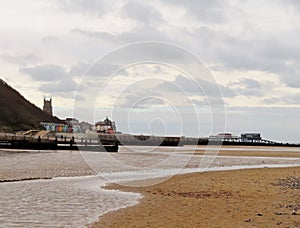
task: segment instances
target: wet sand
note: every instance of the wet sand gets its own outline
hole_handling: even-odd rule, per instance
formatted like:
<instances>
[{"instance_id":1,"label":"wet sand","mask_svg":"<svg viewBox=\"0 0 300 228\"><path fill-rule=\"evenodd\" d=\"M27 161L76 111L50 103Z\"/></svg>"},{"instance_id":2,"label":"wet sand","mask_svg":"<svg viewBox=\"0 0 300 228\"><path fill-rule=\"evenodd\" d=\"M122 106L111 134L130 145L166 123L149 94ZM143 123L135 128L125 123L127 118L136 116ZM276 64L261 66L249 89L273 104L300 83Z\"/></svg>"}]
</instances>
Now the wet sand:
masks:
<instances>
[{"instance_id":1,"label":"wet sand","mask_svg":"<svg viewBox=\"0 0 300 228\"><path fill-rule=\"evenodd\" d=\"M295 182L287 181L284 178L291 177L295 178L300 176L300 167L292 168L271 168L208 172L188 174L175 176L168 180L157 185L148 187L128 187L114 184L109 186L109 188L125 191L142 193L144 198L140 200L140 204L113 212L104 215L93 227L300 227L300 187L299 178ZM291 186L283 186L288 183ZM140 181L141 186L143 181Z\"/></svg>"},{"instance_id":2,"label":"wet sand","mask_svg":"<svg viewBox=\"0 0 300 228\"><path fill-rule=\"evenodd\" d=\"M15 181L35 179L45 179L57 177L67 177L95 175L96 173L109 172L117 172L128 171L132 169L153 168L176 168L180 167L191 168L195 168L206 165L202 162L206 162L201 155L210 156L216 156L212 166L254 165L266 163L274 164L281 163L289 164L300 161L290 159L295 158L300 158L300 148L252 147L232 147L224 146L217 154L200 146L197 150L187 147L183 147L174 153L174 148L163 147L153 151L149 147L150 152L139 152L143 147L137 147L133 152L126 148L121 148L121 152L112 154L108 153L83 153L76 151L34 151L12 150L0 149L0 182L7 181ZM183 157L179 155L197 155L192 157ZM266 161L264 157L270 157Z\"/></svg>"},{"instance_id":3,"label":"wet sand","mask_svg":"<svg viewBox=\"0 0 300 228\"><path fill-rule=\"evenodd\" d=\"M191 152L192 151L183 151L181 152L185 154L202 155L212 155L223 156L256 157L274 157L272 158L280 157L285 158L283 157L290 158L299 158L300 156L300 147L281 147L259 146L224 146L220 147L208 146L209 147L203 146L198 146L198 147Z\"/></svg>"},{"instance_id":4,"label":"wet sand","mask_svg":"<svg viewBox=\"0 0 300 228\"><path fill-rule=\"evenodd\" d=\"M0 182L17 181L39 179L48 179L56 177L64 177L85 176L94 175L95 173L88 165L83 159L80 152L72 151L48 151L18 150L0 149Z\"/></svg>"},{"instance_id":5,"label":"wet sand","mask_svg":"<svg viewBox=\"0 0 300 228\"><path fill-rule=\"evenodd\" d=\"M275 151L271 152L265 151L254 151L236 150L234 151L228 150L227 151L226 148L221 151L218 152L218 156L242 156L261 157L288 157L286 158L300 157L300 153L298 152L289 152ZM207 155L214 154L213 152L211 153L208 151L200 150L196 150L198 151L195 151L194 155Z\"/></svg>"}]
</instances>

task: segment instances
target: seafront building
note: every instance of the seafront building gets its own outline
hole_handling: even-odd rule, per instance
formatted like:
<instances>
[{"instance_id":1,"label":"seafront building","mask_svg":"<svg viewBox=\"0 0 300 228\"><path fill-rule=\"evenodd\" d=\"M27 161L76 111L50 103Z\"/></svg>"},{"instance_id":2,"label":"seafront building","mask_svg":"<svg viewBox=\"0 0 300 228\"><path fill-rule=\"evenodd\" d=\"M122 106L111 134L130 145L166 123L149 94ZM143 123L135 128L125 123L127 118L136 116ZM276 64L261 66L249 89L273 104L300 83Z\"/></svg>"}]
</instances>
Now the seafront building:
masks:
<instances>
[{"instance_id":1,"label":"seafront building","mask_svg":"<svg viewBox=\"0 0 300 228\"><path fill-rule=\"evenodd\" d=\"M93 125L87 122L81 121L83 122L79 122L77 119L73 118L66 118L66 119L62 121L65 123L58 123L42 122L40 123L46 130L51 131L59 132L72 133L87 133L85 132L90 131L93 129Z\"/></svg>"},{"instance_id":2,"label":"seafront building","mask_svg":"<svg viewBox=\"0 0 300 228\"><path fill-rule=\"evenodd\" d=\"M106 119L104 121L100 121L96 122L95 126L96 128L97 133L107 133L112 134L116 133L116 125L114 121L111 121L107 116Z\"/></svg>"}]
</instances>

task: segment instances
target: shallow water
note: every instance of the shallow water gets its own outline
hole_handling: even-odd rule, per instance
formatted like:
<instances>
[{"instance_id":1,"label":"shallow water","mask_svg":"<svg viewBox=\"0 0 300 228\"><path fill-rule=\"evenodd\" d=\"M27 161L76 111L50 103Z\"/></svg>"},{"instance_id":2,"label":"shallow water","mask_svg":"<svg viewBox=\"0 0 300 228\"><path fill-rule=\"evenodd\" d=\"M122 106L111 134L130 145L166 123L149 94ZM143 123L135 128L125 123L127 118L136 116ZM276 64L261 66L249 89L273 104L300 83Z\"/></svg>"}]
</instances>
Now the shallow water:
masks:
<instances>
[{"instance_id":1,"label":"shallow water","mask_svg":"<svg viewBox=\"0 0 300 228\"><path fill-rule=\"evenodd\" d=\"M121 147L120 153L110 153L51 151L30 151L19 153L12 151L0 151L0 176L2 180L11 180L32 177L57 177L50 180L41 180L0 183L0 227L82 227L97 220L99 216L116 209L136 204L141 196L135 193L124 193L116 191L104 190L99 187L111 182L123 182L148 178L165 177L166 179L175 174L216 170L221 170L262 167L300 166L300 158L280 158L224 156L197 156L180 153L192 149L188 147L176 148L159 148L153 152L155 148L147 147ZM83 174L86 177L75 177ZM296 148L296 152L300 152L300 148ZM96 173L98 176L89 176Z\"/></svg>"},{"instance_id":2,"label":"shallow water","mask_svg":"<svg viewBox=\"0 0 300 228\"><path fill-rule=\"evenodd\" d=\"M118 192L100 189L98 186L103 185L104 181L95 177L73 178L59 178L51 180L21 181L23 182L1 183L1 191L0 200L1 204L0 211L0 221L1 227L83 227L85 225L97 220L98 216L112 210L136 204L138 199L141 197L139 194Z\"/></svg>"}]
</instances>

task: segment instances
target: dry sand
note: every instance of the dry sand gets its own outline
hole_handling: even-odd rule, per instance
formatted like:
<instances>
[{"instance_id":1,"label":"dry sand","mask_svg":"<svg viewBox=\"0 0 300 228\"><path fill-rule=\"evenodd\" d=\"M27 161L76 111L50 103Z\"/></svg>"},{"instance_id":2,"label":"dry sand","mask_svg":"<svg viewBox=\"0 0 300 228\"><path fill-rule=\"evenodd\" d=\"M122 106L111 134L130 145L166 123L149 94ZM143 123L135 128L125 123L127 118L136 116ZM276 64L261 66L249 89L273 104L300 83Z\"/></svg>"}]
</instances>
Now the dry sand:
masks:
<instances>
[{"instance_id":1,"label":"dry sand","mask_svg":"<svg viewBox=\"0 0 300 228\"><path fill-rule=\"evenodd\" d=\"M256 147L252 146L244 147L224 146L222 146L222 149L216 154L219 156L240 156L261 157L286 157L299 158L300 156L300 146L299 148L293 147L295 148L278 147L272 147L270 152L270 147ZM196 155L210 155L210 150L206 151L206 150L202 148L203 149L198 149L193 153ZM275 148L278 150L271 150ZM289 150L284 151L286 150L285 149L291 149ZM212 152L213 155L216 152ZM295 151L291 150L295 149Z\"/></svg>"},{"instance_id":2,"label":"dry sand","mask_svg":"<svg viewBox=\"0 0 300 228\"><path fill-rule=\"evenodd\" d=\"M102 217L98 223L93 225L93 227L300 227L300 186L299 179L286 181L287 177L300 177L300 167L293 168L269 168L228 171L220 171L179 175L157 185L148 187L126 187L118 185L111 185L109 188L141 193L145 196L138 205L109 213ZM285 186L287 184L291 185L289 187Z\"/></svg>"}]
</instances>

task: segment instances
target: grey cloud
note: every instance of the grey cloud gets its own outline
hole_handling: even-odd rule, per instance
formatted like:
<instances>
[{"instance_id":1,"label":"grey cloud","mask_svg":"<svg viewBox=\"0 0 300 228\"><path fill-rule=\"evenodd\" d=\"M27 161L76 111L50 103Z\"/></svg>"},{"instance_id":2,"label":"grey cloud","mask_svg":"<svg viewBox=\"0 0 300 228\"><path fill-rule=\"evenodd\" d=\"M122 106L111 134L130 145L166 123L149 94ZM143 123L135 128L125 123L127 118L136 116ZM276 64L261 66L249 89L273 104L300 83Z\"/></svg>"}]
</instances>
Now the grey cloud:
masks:
<instances>
[{"instance_id":1,"label":"grey cloud","mask_svg":"<svg viewBox=\"0 0 300 228\"><path fill-rule=\"evenodd\" d=\"M296 93L296 94L289 95L278 97L273 97L264 99L264 102L267 104L275 105L276 104L281 104L281 103L289 105L300 105L300 93Z\"/></svg>"},{"instance_id":2,"label":"grey cloud","mask_svg":"<svg viewBox=\"0 0 300 228\"><path fill-rule=\"evenodd\" d=\"M176 43L181 43L185 46L194 50L196 46L200 50L201 58L207 61L219 63L213 68L220 71L237 70L256 70L278 74L282 82L290 87L300 87L300 80L299 73L293 68L298 68L293 62L299 61L300 57L300 45L297 43L300 38L299 32L293 31L286 31L286 34L280 34L276 37L270 36L234 36L212 29L209 25L203 26L197 30L192 32L188 31L182 31L182 35L180 40L176 37L171 36L164 31L160 31L154 26L149 25L149 18L154 17L158 17L158 23L164 23L161 19L160 14L149 5L130 1L130 2L124 5L124 11L128 14L132 14L131 17L137 19L140 17L142 22L144 22L144 26L135 28L134 30L120 34L114 35L103 32L87 31L80 29L73 29L74 32L82 35L99 39L117 45L133 42L152 40L158 40ZM201 1L190 1L182 3L178 1L166 3L188 8L189 10L211 12L224 7L224 12L227 12L231 6L224 6L222 1L203 2ZM168 60L177 58L179 62L183 60L176 56L165 56ZM164 57L165 52L161 49L160 58ZM142 12L145 17L138 15ZM144 12L148 8L150 12ZM228 89L224 88L221 90L227 91Z\"/></svg>"},{"instance_id":3,"label":"grey cloud","mask_svg":"<svg viewBox=\"0 0 300 228\"><path fill-rule=\"evenodd\" d=\"M42 42L46 43L46 44L59 42L60 40L58 37L54 36L46 36L42 38Z\"/></svg>"},{"instance_id":4,"label":"grey cloud","mask_svg":"<svg viewBox=\"0 0 300 228\"><path fill-rule=\"evenodd\" d=\"M125 16L131 18L149 26L153 26L158 23L160 23L163 21L161 17L161 14L148 3L143 1L130 1L125 5L123 7L123 12Z\"/></svg>"},{"instance_id":5,"label":"grey cloud","mask_svg":"<svg viewBox=\"0 0 300 228\"><path fill-rule=\"evenodd\" d=\"M214 59L218 59L220 64L219 66L215 66L214 69L219 70L257 70L271 73L278 74L282 82L291 87L299 87L300 85L298 68L300 69L296 63L300 60L300 45L295 41L300 39L300 34L291 33L290 40L286 40L285 37L278 37L276 41L272 37L261 39L259 37L253 38L249 38L245 37L242 39L235 37L225 35L221 40L217 40L214 42L217 48L214 51Z\"/></svg>"},{"instance_id":6,"label":"grey cloud","mask_svg":"<svg viewBox=\"0 0 300 228\"><path fill-rule=\"evenodd\" d=\"M85 74L91 76L100 76L98 77L105 76L111 76L111 74L116 72L121 69L120 68L119 65L110 63L102 63L101 60L100 61L95 63L90 63L92 64L82 62L72 66L70 70L69 74L73 76L81 76ZM122 71L123 74L126 74L126 71Z\"/></svg>"},{"instance_id":7,"label":"grey cloud","mask_svg":"<svg viewBox=\"0 0 300 228\"><path fill-rule=\"evenodd\" d=\"M289 75L286 77L285 77L283 81L285 82L287 86L295 88L300 88L300 77L299 79L300 75L298 74L296 75Z\"/></svg>"},{"instance_id":8,"label":"grey cloud","mask_svg":"<svg viewBox=\"0 0 300 228\"><path fill-rule=\"evenodd\" d=\"M265 93L265 91L270 91L272 88L271 84L269 82L268 86L266 86L258 81L253 79L247 78L241 78L240 80L236 82L232 82L228 84L228 88L229 87L237 93L242 95L249 96L255 96L259 97L264 95Z\"/></svg>"},{"instance_id":9,"label":"grey cloud","mask_svg":"<svg viewBox=\"0 0 300 228\"><path fill-rule=\"evenodd\" d=\"M95 0L89 0L88 2L85 0L58 0L56 1L61 10L62 10L65 12L91 14L101 15L104 11L105 7L105 5L103 1Z\"/></svg>"},{"instance_id":10,"label":"grey cloud","mask_svg":"<svg viewBox=\"0 0 300 228\"><path fill-rule=\"evenodd\" d=\"M204 98L200 98L198 99L191 99L192 103L196 105L201 107L205 106L218 105L218 106L221 105L226 105L229 103L225 102L223 98L212 98L208 100Z\"/></svg>"},{"instance_id":11,"label":"grey cloud","mask_svg":"<svg viewBox=\"0 0 300 228\"><path fill-rule=\"evenodd\" d=\"M262 86L262 84L256 80L247 78L243 78L238 81L240 82L234 83L232 84L236 84L236 85L244 87L244 88L253 89L261 88Z\"/></svg>"},{"instance_id":12,"label":"grey cloud","mask_svg":"<svg viewBox=\"0 0 300 228\"><path fill-rule=\"evenodd\" d=\"M300 59L300 46L297 41L298 41L300 37L299 33L300 31L298 31L295 33L293 32L286 35L289 37L287 41L286 39L282 40L271 39L264 41L262 41L260 46L264 48L258 49L257 53L267 57L271 59L286 60L296 59Z\"/></svg>"},{"instance_id":13,"label":"grey cloud","mask_svg":"<svg viewBox=\"0 0 300 228\"><path fill-rule=\"evenodd\" d=\"M125 46L127 45L122 46L118 49L116 49L104 56L104 57L98 61L101 62L101 61L122 67L133 64L137 63L146 62L156 62L162 64L166 64L174 66L181 69L187 69L190 64L197 64L198 66L206 69L202 63L195 56L181 48L166 42L157 42L149 41L151 42L144 41L146 42L138 42L131 45ZM102 65L106 63L101 63Z\"/></svg>"},{"instance_id":14,"label":"grey cloud","mask_svg":"<svg viewBox=\"0 0 300 228\"><path fill-rule=\"evenodd\" d=\"M280 1L284 7L289 6L287 7L291 7L296 10L300 10L300 4L299 0L282 0Z\"/></svg>"},{"instance_id":15,"label":"grey cloud","mask_svg":"<svg viewBox=\"0 0 300 228\"><path fill-rule=\"evenodd\" d=\"M122 92L122 93L117 100L116 106L124 108L138 108L143 109L147 108L154 107L161 105L167 106L172 105L180 107L187 106L191 106L192 104L190 100L189 101L189 96L184 93L176 86L172 83L164 82L158 85L157 79L144 79L146 80L141 80L126 87Z\"/></svg>"},{"instance_id":16,"label":"grey cloud","mask_svg":"<svg viewBox=\"0 0 300 228\"><path fill-rule=\"evenodd\" d=\"M44 84L40 86L40 90L42 91L53 95L54 94L60 94L68 92L72 92L76 91L77 85L73 80L67 79L63 79L55 82L51 82Z\"/></svg>"},{"instance_id":17,"label":"grey cloud","mask_svg":"<svg viewBox=\"0 0 300 228\"><path fill-rule=\"evenodd\" d=\"M221 0L202 1L196 0L189 0L185 1L177 0L170 0L166 1L163 1L168 3L168 4L180 6L186 9L186 14L191 14L201 21L211 23L223 23L227 18L227 13L229 8L231 7L229 3Z\"/></svg>"},{"instance_id":18,"label":"grey cloud","mask_svg":"<svg viewBox=\"0 0 300 228\"><path fill-rule=\"evenodd\" d=\"M151 107L159 105L165 105L166 103L162 100L152 97L154 95L153 92L149 92L137 91L135 93L131 93L126 95L123 99L120 99L116 105L116 106L121 108L136 109L148 109ZM160 94L154 94L156 95L155 97Z\"/></svg>"},{"instance_id":19,"label":"grey cloud","mask_svg":"<svg viewBox=\"0 0 300 228\"><path fill-rule=\"evenodd\" d=\"M175 37L171 37L163 31L159 31L154 27L143 26L132 31L116 35L112 35L104 32L94 32L75 29L74 32L87 36L95 38L118 45L132 42L158 40L175 43L181 43L185 46L194 50L196 46L200 50L201 58L207 61L219 63L212 68L219 71L238 70L256 70L278 74L282 82L291 87L300 87L300 78L297 69L300 69L295 63L299 61L300 57L300 47L297 40L300 39L300 33L290 31L285 35L280 35L275 38L270 36L259 37L261 36L251 37L239 37L218 32L204 26L193 32L183 31L180 41ZM176 56L172 55L170 56L165 56L165 59L184 61ZM160 58L164 57L165 52L163 49L159 52ZM289 39L285 39L288 35Z\"/></svg>"},{"instance_id":20,"label":"grey cloud","mask_svg":"<svg viewBox=\"0 0 300 228\"><path fill-rule=\"evenodd\" d=\"M297 94L286 96L282 98L285 103L299 105L300 103L300 93Z\"/></svg>"},{"instance_id":21,"label":"grey cloud","mask_svg":"<svg viewBox=\"0 0 300 228\"><path fill-rule=\"evenodd\" d=\"M121 41L117 38L119 38L119 36L110 34L110 33L105 32L91 31L75 28L71 31L75 34L79 34L87 37L96 38L102 40L106 40L112 42L118 42Z\"/></svg>"},{"instance_id":22,"label":"grey cloud","mask_svg":"<svg viewBox=\"0 0 300 228\"><path fill-rule=\"evenodd\" d=\"M200 47L204 47L206 48L201 48L201 57L205 57L208 58L209 51L210 52L214 52L212 51L216 50L211 48L215 48L216 42L218 38L221 34L216 33L215 31L207 26L201 26L201 27L192 32L188 31L184 31L184 33L187 37L186 38L188 41L188 43L191 43L191 47L194 48L198 46Z\"/></svg>"},{"instance_id":23,"label":"grey cloud","mask_svg":"<svg viewBox=\"0 0 300 228\"><path fill-rule=\"evenodd\" d=\"M16 64L24 65L30 63L36 63L40 61L41 60L39 56L36 54L32 52L5 52L0 55L0 58L4 61Z\"/></svg>"},{"instance_id":24,"label":"grey cloud","mask_svg":"<svg viewBox=\"0 0 300 228\"><path fill-rule=\"evenodd\" d=\"M64 97L68 96L70 97L69 93L75 92L77 87L76 83L70 75L62 66L56 65L40 65L42 66L29 67L25 68L21 68L20 71L27 74L31 76L34 80L42 82L42 83L39 88L40 91L45 92L53 96L55 95Z\"/></svg>"},{"instance_id":25,"label":"grey cloud","mask_svg":"<svg viewBox=\"0 0 300 228\"><path fill-rule=\"evenodd\" d=\"M150 107L150 105L156 105L161 104L161 100L159 99L153 99L153 97L160 98L164 98L163 93L162 95L161 91L156 89L155 86L157 84L155 79L143 79L145 80L140 80L125 87L124 88L119 96L115 105L116 107L125 108L143 108Z\"/></svg>"},{"instance_id":26,"label":"grey cloud","mask_svg":"<svg viewBox=\"0 0 300 228\"><path fill-rule=\"evenodd\" d=\"M228 33L223 30L219 30L211 26L210 22L217 23L226 23L227 18L233 19L237 16L242 17L240 21L244 21L248 9L245 9L243 4L233 4L219 0L207 1L202 1L192 0L186 1L174 0L160 1L168 6L185 8L187 14L194 15L194 22L207 23L196 31L180 30L173 29L175 33L169 34L165 31L161 31L157 28L164 23L169 23L162 20L162 16L158 10L151 4L139 1L126 1L121 10L121 15L142 22L142 26L138 26L131 31L113 35L105 32L84 30L83 28L75 28L73 32L82 35L98 39L116 46L133 42L157 40L182 44L186 47L198 52L204 60L216 63L215 69L220 71L237 70L256 70L278 74L282 82L288 86L298 88L300 87L300 80L299 73L294 68L300 68L294 64L289 62L299 62L300 56L300 44L299 46L300 35L299 28L288 29L276 34L267 31L258 33L255 29L256 25L254 19L248 19L248 27L243 30L237 35L233 35L228 29ZM101 2L94 0L87 2L81 0L69 1L65 0L58 4L67 11L72 10L77 12L102 14L108 2ZM300 5L297 0L288 0L286 4L296 8ZM286 1L281 1L284 6ZM180 33L180 37L175 36Z\"/></svg>"},{"instance_id":27,"label":"grey cloud","mask_svg":"<svg viewBox=\"0 0 300 228\"><path fill-rule=\"evenodd\" d=\"M282 82L286 84L288 86L294 88L300 88L300 64L296 63L293 64L288 66L282 67L282 69L280 69L281 73L281 78Z\"/></svg>"},{"instance_id":28,"label":"grey cloud","mask_svg":"<svg viewBox=\"0 0 300 228\"><path fill-rule=\"evenodd\" d=\"M118 45L131 43L145 41L157 41L155 40L164 41L171 41L172 39L164 32L157 30L157 28L147 26L143 26L141 27L131 31L113 35L106 32L92 31L76 28L72 30L73 32L87 37L94 38L111 43Z\"/></svg>"},{"instance_id":29,"label":"grey cloud","mask_svg":"<svg viewBox=\"0 0 300 228\"><path fill-rule=\"evenodd\" d=\"M271 98L267 98L263 99L263 103L266 104L271 105L278 104L281 100L281 98L277 97L269 97Z\"/></svg>"},{"instance_id":30,"label":"grey cloud","mask_svg":"<svg viewBox=\"0 0 300 228\"><path fill-rule=\"evenodd\" d=\"M66 73L63 67L58 65L42 65L40 66L28 67L24 67L20 68L20 72L28 74L35 80L38 81L49 81L58 80L62 78L66 77Z\"/></svg>"},{"instance_id":31,"label":"grey cloud","mask_svg":"<svg viewBox=\"0 0 300 228\"><path fill-rule=\"evenodd\" d=\"M214 98L221 98L221 94L225 97L234 97L235 93L229 88L221 85L215 84L212 83L212 82L201 79L195 79L197 80L190 79L181 75L178 75L173 82L165 82L158 85L158 89L163 90L172 91L176 90L180 90L180 89L188 95L208 96L209 97L213 99Z\"/></svg>"}]
</instances>

